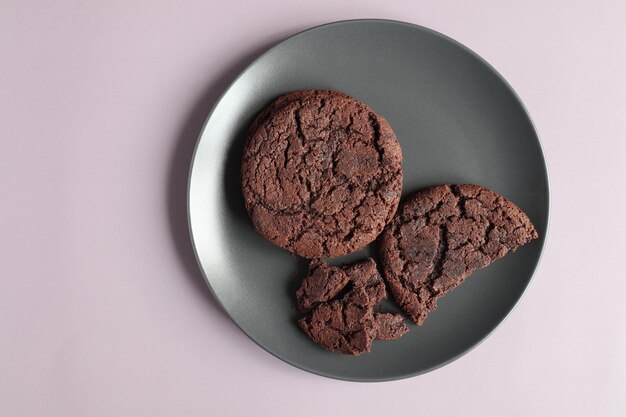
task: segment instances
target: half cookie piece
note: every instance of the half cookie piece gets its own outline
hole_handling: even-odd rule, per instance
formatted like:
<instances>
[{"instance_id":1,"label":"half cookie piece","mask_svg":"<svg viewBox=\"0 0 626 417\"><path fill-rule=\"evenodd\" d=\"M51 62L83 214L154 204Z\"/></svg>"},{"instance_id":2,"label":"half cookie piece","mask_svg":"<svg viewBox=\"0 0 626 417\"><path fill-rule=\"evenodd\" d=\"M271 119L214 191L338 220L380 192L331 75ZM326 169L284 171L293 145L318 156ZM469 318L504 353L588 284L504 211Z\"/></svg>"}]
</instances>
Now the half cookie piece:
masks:
<instances>
[{"instance_id":1,"label":"half cookie piece","mask_svg":"<svg viewBox=\"0 0 626 417\"><path fill-rule=\"evenodd\" d=\"M314 341L329 350L355 355L370 351L373 340L391 340L399 338L408 331L401 314L375 313L374 308L386 295L385 285L372 258L352 265L337 267L328 266L323 260L312 261L309 274L303 281L296 294L299 309L307 314L297 322L302 330Z\"/></svg>"},{"instance_id":2,"label":"half cookie piece","mask_svg":"<svg viewBox=\"0 0 626 417\"><path fill-rule=\"evenodd\" d=\"M285 94L258 115L253 123L244 150L241 172L242 190L246 208L257 232L276 245L305 258L335 257L358 251L377 238L397 210L402 188L401 151L400 146L389 124L365 104L342 93L322 90L308 90Z\"/></svg>"},{"instance_id":3,"label":"half cookie piece","mask_svg":"<svg viewBox=\"0 0 626 417\"><path fill-rule=\"evenodd\" d=\"M379 247L384 276L398 304L416 324L422 325L429 312L435 309L439 298L462 283L473 271L483 268L521 246L537 238L538 234L527 215L517 206L505 198L486 188L469 185L441 185L418 192L402 204L395 217L380 236Z\"/></svg>"}]
</instances>

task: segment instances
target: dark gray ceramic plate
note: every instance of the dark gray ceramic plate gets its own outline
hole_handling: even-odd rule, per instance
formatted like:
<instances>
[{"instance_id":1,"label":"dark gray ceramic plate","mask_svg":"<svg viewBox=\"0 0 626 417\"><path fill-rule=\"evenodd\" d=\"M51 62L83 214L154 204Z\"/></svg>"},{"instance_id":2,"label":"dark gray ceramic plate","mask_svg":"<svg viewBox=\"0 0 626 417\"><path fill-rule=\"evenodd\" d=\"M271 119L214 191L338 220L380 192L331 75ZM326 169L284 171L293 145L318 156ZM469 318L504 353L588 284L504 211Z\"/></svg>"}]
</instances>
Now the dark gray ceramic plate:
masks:
<instances>
[{"instance_id":1,"label":"dark gray ceramic plate","mask_svg":"<svg viewBox=\"0 0 626 417\"><path fill-rule=\"evenodd\" d=\"M407 23L379 20L358 20L333 23L308 30L279 43L255 61L234 81L213 109L200 137L192 164L189 187L189 222L198 262L215 297L238 326L259 345L282 360L305 370L329 377L359 381L383 381L418 375L450 362L480 343L509 314L524 292L539 261L546 232L549 204L547 172L538 136L523 105L506 81L487 63L459 43L433 31ZM375 342L371 352L356 358L325 351L306 338L295 324L294 294L307 263L270 244L254 232L244 208L239 181L239 169L246 130L252 118L274 98L288 91L314 88L341 90L363 101L388 120L398 136L404 155L404 196L427 186L444 183L476 183L490 188L515 202L530 216L541 238L472 275L464 284L442 299L421 328L411 324L409 333L396 342ZM361 252L333 260L333 264L361 258L375 253L374 244ZM385 308L396 309L390 301Z\"/></svg>"}]
</instances>

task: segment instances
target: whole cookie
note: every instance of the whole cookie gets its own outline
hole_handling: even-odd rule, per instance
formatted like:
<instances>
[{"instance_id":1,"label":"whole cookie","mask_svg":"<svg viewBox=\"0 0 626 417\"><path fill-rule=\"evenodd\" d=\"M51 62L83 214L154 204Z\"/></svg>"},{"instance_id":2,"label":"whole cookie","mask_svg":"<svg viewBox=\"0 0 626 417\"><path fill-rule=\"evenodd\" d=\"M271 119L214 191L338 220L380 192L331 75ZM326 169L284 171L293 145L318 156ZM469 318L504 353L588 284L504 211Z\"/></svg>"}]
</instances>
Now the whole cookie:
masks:
<instances>
[{"instance_id":1,"label":"whole cookie","mask_svg":"<svg viewBox=\"0 0 626 417\"><path fill-rule=\"evenodd\" d=\"M393 131L384 118L375 114L369 107L355 99L338 92L309 90L289 94L280 98L255 120L244 151L241 175L244 201L256 230L269 241L298 255L308 258L334 257L360 250L376 238L393 216L398 206L402 187L401 150Z\"/></svg>"},{"instance_id":2,"label":"whole cookie","mask_svg":"<svg viewBox=\"0 0 626 417\"><path fill-rule=\"evenodd\" d=\"M379 247L384 276L398 304L414 322L421 325L429 312L436 308L436 300L463 282L473 271L487 266L508 253L538 237L537 233L527 215L513 203L492 191L476 185L443 185L424 190L413 195L400 207L396 216L381 235Z\"/></svg>"}]
</instances>

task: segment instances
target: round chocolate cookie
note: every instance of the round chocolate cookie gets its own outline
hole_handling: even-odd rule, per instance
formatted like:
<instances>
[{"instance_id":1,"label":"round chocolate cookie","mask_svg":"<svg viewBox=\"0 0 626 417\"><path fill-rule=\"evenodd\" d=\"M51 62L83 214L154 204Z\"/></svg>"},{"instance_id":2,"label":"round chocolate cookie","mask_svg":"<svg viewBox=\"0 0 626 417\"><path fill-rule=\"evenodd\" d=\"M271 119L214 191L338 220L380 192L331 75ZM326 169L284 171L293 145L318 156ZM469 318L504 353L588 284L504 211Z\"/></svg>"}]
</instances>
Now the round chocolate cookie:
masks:
<instances>
[{"instance_id":1,"label":"round chocolate cookie","mask_svg":"<svg viewBox=\"0 0 626 417\"><path fill-rule=\"evenodd\" d=\"M269 241L298 255L308 258L334 257L360 250L376 238L397 210L402 188L401 150L395 135L385 119L375 114L369 107L355 99L339 92L311 90L284 95L259 115L253 124L244 152L241 172L244 201L256 230Z\"/></svg>"},{"instance_id":2,"label":"round chocolate cookie","mask_svg":"<svg viewBox=\"0 0 626 417\"><path fill-rule=\"evenodd\" d=\"M413 321L421 325L429 312L436 308L437 299L453 289L475 270L485 267L510 252L538 237L537 233L527 215L513 203L492 191L476 185L442 185L418 192L403 203L395 217L382 234L379 247L384 276L397 302Z\"/></svg>"}]
</instances>

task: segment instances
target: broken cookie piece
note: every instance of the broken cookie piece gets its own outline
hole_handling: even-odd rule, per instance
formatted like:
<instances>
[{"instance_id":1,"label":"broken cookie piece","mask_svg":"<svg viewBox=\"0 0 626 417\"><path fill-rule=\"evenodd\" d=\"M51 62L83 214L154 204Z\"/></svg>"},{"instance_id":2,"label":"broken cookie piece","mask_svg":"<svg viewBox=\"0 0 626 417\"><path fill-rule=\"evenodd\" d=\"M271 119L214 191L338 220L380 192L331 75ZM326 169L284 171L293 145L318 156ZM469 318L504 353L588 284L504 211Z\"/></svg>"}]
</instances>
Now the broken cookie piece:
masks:
<instances>
[{"instance_id":1,"label":"broken cookie piece","mask_svg":"<svg viewBox=\"0 0 626 417\"><path fill-rule=\"evenodd\" d=\"M314 305L331 300L348 284L350 278L342 268L330 266L322 260L312 260L309 266L309 275L303 279L302 283L296 294L297 304L300 311L305 312L310 310Z\"/></svg>"},{"instance_id":2,"label":"broken cookie piece","mask_svg":"<svg viewBox=\"0 0 626 417\"><path fill-rule=\"evenodd\" d=\"M321 259L311 261L309 268L309 275L303 279L302 283L296 294L299 311L306 312L319 303L328 301L334 298L351 282L356 286L362 286L370 297L370 302L374 306L387 297L385 285L373 259L369 258L363 261L350 265L339 267L330 266Z\"/></svg>"},{"instance_id":3,"label":"broken cookie piece","mask_svg":"<svg viewBox=\"0 0 626 417\"><path fill-rule=\"evenodd\" d=\"M475 270L483 268L521 246L537 238L538 234L527 215L513 203L492 191L476 185L442 185L418 192L409 198L401 207L380 238L379 250L385 279L399 305L416 324L421 325L430 311L435 309L439 298L459 285Z\"/></svg>"},{"instance_id":4,"label":"broken cookie piece","mask_svg":"<svg viewBox=\"0 0 626 417\"><path fill-rule=\"evenodd\" d=\"M399 338L408 331L401 314L374 313L374 308L386 295L385 285L373 259L369 258L367 260L343 267L331 267L322 260L316 260L311 263L309 276L305 277L301 286L296 293L299 308L309 313L297 322L302 329L312 340L330 350L355 355L370 351L373 339L390 340Z\"/></svg>"},{"instance_id":5,"label":"broken cookie piece","mask_svg":"<svg viewBox=\"0 0 626 417\"><path fill-rule=\"evenodd\" d=\"M367 258L366 260L350 265L345 266L344 270L350 281L356 286L362 286L369 296L371 305L374 306L387 297L386 287L382 277L377 268L375 261L371 258Z\"/></svg>"},{"instance_id":6,"label":"broken cookie piece","mask_svg":"<svg viewBox=\"0 0 626 417\"><path fill-rule=\"evenodd\" d=\"M408 328L405 323L403 318L400 314L382 313L376 313L374 316L374 338L380 340L394 340L399 338L407 332L408 332Z\"/></svg>"},{"instance_id":7,"label":"broken cookie piece","mask_svg":"<svg viewBox=\"0 0 626 417\"><path fill-rule=\"evenodd\" d=\"M375 335L373 311L370 305L370 299L363 287L355 287L341 299L319 304L314 308L308 316L299 320L300 327L312 340L330 350L355 355L370 351L372 341Z\"/></svg>"}]
</instances>

